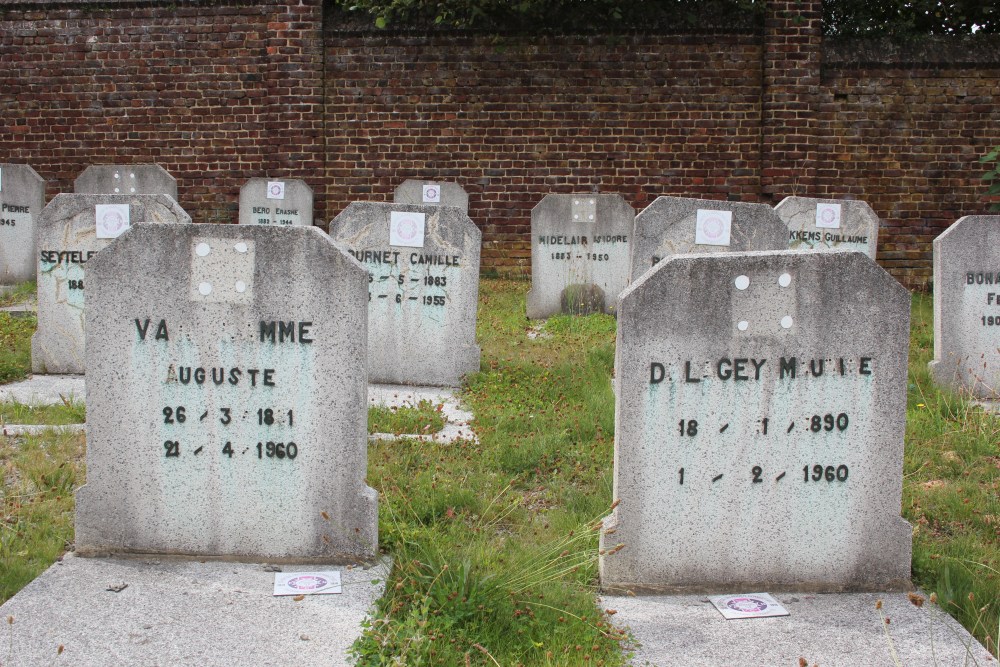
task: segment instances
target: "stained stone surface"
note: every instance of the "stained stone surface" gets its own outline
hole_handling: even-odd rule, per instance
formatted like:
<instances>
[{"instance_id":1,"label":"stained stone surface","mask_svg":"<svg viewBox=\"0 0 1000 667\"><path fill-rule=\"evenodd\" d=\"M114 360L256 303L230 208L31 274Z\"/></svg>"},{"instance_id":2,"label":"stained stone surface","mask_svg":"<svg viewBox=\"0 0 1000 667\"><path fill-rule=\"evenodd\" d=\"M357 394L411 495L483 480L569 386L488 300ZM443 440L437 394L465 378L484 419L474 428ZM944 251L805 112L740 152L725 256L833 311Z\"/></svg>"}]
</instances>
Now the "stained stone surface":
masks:
<instances>
[{"instance_id":1,"label":"stained stone surface","mask_svg":"<svg viewBox=\"0 0 1000 667\"><path fill-rule=\"evenodd\" d=\"M37 220L43 210L45 201L45 180L28 165L2 163L0 167L0 285L8 286L31 280L35 277L35 233Z\"/></svg>"},{"instance_id":2,"label":"stained stone surface","mask_svg":"<svg viewBox=\"0 0 1000 667\"><path fill-rule=\"evenodd\" d=\"M933 241L934 311L934 359L929 365L936 383L985 401L1000 401L1000 246L996 243L1000 235L1000 216L967 216L958 220Z\"/></svg>"},{"instance_id":3,"label":"stained stone surface","mask_svg":"<svg viewBox=\"0 0 1000 667\"><path fill-rule=\"evenodd\" d=\"M451 206L458 207L468 214L469 202L468 193L458 183L445 181L408 179L398 186L394 192L394 203L439 206Z\"/></svg>"},{"instance_id":4,"label":"stained stone surface","mask_svg":"<svg viewBox=\"0 0 1000 667\"><path fill-rule=\"evenodd\" d=\"M242 186L239 201L239 224L286 226L309 226L313 224L313 191L304 181L297 179L285 179L251 178Z\"/></svg>"},{"instance_id":5,"label":"stained stone surface","mask_svg":"<svg viewBox=\"0 0 1000 667\"><path fill-rule=\"evenodd\" d=\"M365 342L366 274L356 261L318 229L228 225L139 225L91 261L87 300L87 484L77 492L76 547L84 555L123 552L179 554L271 561L345 563L374 558L377 552L377 495L364 483L367 467L367 431Z\"/></svg>"},{"instance_id":6,"label":"stained stone surface","mask_svg":"<svg viewBox=\"0 0 1000 667\"><path fill-rule=\"evenodd\" d=\"M154 164L134 164L132 165L92 165L86 168L74 182L74 192L78 194L120 194L124 195L145 194L165 194L177 200L178 196L176 179L161 166Z\"/></svg>"},{"instance_id":7,"label":"stained stone surface","mask_svg":"<svg viewBox=\"0 0 1000 667\"><path fill-rule=\"evenodd\" d=\"M330 237L346 245L369 272L368 341L369 372L371 381L378 383L444 386L458 386L463 375L480 370L480 349L475 340L479 276L481 233L461 209L448 206L356 202L351 204L330 223Z\"/></svg>"},{"instance_id":8,"label":"stained stone surface","mask_svg":"<svg viewBox=\"0 0 1000 667\"><path fill-rule=\"evenodd\" d=\"M37 228L36 278L38 299L37 314L38 327L32 338L32 372L44 374L80 374L85 372L84 347L84 319L85 265L114 239L97 237L97 206L128 206L130 222L191 223L190 217L173 199L165 195L84 195L63 193L58 195L43 209Z\"/></svg>"},{"instance_id":9,"label":"stained stone surface","mask_svg":"<svg viewBox=\"0 0 1000 667\"><path fill-rule=\"evenodd\" d=\"M564 312L578 313L591 311L591 307L579 308L580 304L590 304L598 293L602 302L598 312L615 313L618 295L628 283L630 247L632 243L635 214L633 208L618 194L549 194L532 210L532 286L527 296L527 317L544 318Z\"/></svg>"},{"instance_id":10,"label":"stained stone surface","mask_svg":"<svg viewBox=\"0 0 1000 667\"><path fill-rule=\"evenodd\" d=\"M636 216L634 238L631 250L630 280L635 281L659 261L675 254L780 250L787 249L788 230L772 208L766 204L709 200L675 197L659 197Z\"/></svg>"},{"instance_id":11,"label":"stained stone surface","mask_svg":"<svg viewBox=\"0 0 1000 667\"><path fill-rule=\"evenodd\" d=\"M774 209L788 228L788 248L796 250L806 250L843 249L860 251L875 259L877 249L880 221L877 215L866 202L854 200L835 200L793 196L784 198Z\"/></svg>"},{"instance_id":12,"label":"stained stone surface","mask_svg":"<svg viewBox=\"0 0 1000 667\"><path fill-rule=\"evenodd\" d=\"M900 589L910 585L911 527L900 517L910 295L876 263L859 252L786 251L772 252L676 255L666 259L623 292L618 315L614 492L618 505L604 523L600 569L602 588L615 591L732 593L779 590L839 591Z\"/></svg>"}]
</instances>

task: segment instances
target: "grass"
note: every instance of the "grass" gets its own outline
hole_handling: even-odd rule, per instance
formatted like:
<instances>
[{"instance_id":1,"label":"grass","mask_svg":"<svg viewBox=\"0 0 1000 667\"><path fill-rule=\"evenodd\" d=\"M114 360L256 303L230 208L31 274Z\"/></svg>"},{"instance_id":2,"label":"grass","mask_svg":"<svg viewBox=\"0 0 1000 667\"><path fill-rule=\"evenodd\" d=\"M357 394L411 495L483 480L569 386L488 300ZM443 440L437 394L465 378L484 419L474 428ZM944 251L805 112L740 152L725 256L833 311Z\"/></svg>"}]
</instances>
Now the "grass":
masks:
<instances>
[{"instance_id":1,"label":"grass","mask_svg":"<svg viewBox=\"0 0 1000 667\"><path fill-rule=\"evenodd\" d=\"M83 402L64 399L63 403L50 405L28 405L17 402L0 402L0 424L63 425L85 423L85 407Z\"/></svg>"},{"instance_id":2,"label":"grass","mask_svg":"<svg viewBox=\"0 0 1000 667\"><path fill-rule=\"evenodd\" d=\"M421 400L416 406L392 407L382 405L378 406L370 406L368 412L368 433L388 433L396 435L409 434L429 434L439 432L445 425L446 419L442 412L443 406L427 400Z\"/></svg>"},{"instance_id":3,"label":"grass","mask_svg":"<svg viewBox=\"0 0 1000 667\"><path fill-rule=\"evenodd\" d=\"M34 297L36 293L36 285L35 281L29 281L13 286L10 290L0 294L0 307L5 307L25 302Z\"/></svg>"}]
</instances>

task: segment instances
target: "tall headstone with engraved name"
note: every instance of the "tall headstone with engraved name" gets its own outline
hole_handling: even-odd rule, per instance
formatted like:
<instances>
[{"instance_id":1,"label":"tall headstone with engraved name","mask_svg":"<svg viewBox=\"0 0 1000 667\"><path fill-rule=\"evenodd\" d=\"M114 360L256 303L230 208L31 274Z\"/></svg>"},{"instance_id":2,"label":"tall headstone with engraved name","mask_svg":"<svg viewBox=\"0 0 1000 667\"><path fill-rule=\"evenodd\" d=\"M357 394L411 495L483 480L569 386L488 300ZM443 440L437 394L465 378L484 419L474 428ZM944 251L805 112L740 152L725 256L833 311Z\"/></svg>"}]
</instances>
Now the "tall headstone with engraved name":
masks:
<instances>
[{"instance_id":1,"label":"tall headstone with engraved name","mask_svg":"<svg viewBox=\"0 0 1000 667\"><path fill-rule=\"evenodd\" d=\"M855 200L837 200L792 196L782 200L774 209L788 228L788 249L801 250L849 249L863 252L874 260L876 256L880 220L867 203Z\"/></svg>"},{"instance_id":2,"label":"tall headstone with engraved name","mask_svg":"<svg viewBox=\"0 0 1000 667\"><path fill-rule=\"evenodd\" d=\"M407 179L394 190L394 203L439 206L451 206L458 207L468 214L469 204L469 195L458 183L444 181Z\"/></svg>"},{"instance_id":3,"label":"tall headstone with engraved name","mask_svg":"<svg viewBox=\"0 0 1000 667\"><path fill-rule=\"evenodd\" d=\"M369 272L368 333L369 378L372 382L424 385L457 386L464 375L479 370L480 349L475 340L480 256L481 233L462 210L447 206L357 202L351 204L330 223L330 237L346 245Z\"/></svg>"},{"instance_id":4,"label":"tall headstone with engraved name","mask_svg":"<svg viewBox=\"0 0 1000 667\"><path fill-rule=\"evenodd\" d=\"M909 334L909 293L873 261L859 252L786 251L669 256L625 290L620 300L616 357L616 402L614 496L618 503L603 525L600 566L602 588L648 592L693 591L735 592L773 589L821 591L902 589L909 585L912 529L900 516Z\"/></svg>"},{"instance_id":5,"label":"tall headstone with engraved name","mask_svg":"<svg viewBox=\"0 0 1000 667\"><path fill-rule=\"evenodd\" d=\"M92 165L86 168L74 182L74 193L79 194L119 194L124 195L147 194L164 194L178 200L177 180L161 166L154 164L136 164L134 165Z\"/></svg>"},{"instance_id":6,"label":"tall headstone with engraved name","mask_svg":"<svg viewBox=\"0 0 1000 667\"><path fill-rule=\"evenodd\" d=\"M61 193L43 209L37 228L36 274L38 302L36 331L32 338L32 371L37 374L81 374L85 372L84 343L84 314L85 264L135 222L191 223L190 217L173 199L165 195L84 195Z\"/></svg>"},{"instance_id":7,"label":"tall headstone with engraved name","mask_svg":"<svg viewBox=\"0 0 1000 667\"><path fill-rule=\"evenodd\" d=\"M364 482L367 467L365 325L367 280L361 266L317 228L222 225L138 225L88 265L87 310L87 484L76 493L76 548L83 554L126 552L176 554L294 562L350 563L377 556L377 495Z\"/></svg>"},{"instance_id":8,"label":"tall headstone with engraved name","mask_svg":"<svg viewBox=\"0 0 1000 667\"><path fill-rule=\"evenodd\" d=\"M787 228L771 207L765 204L709 200L677 197L659 197L636 216L634 241L632 245L630 280L635 281L659 261L675 254L780 250L788 248Z\"/></svg>"},{"instance_id":9,"label":"tall headstone with engraved name","mask_svg":"<svg viewBox=\"0 0 1000 667\"><path fill-rule=\"evenodd\" d=\"M527 296L526 310L528 318L543 318L564 312L586 312L592 310L614 313L618 296L628 283L629 257L635 219L635 210L618 194L591 194L587 195L549 194L532 211L531 235L532 243L532 286Z\"/></svg>"},{"instance_id":10,"label":"tall headstone with engraved name","mask_svg":"<svg viewBox=\"0 0 1000 667\"><path fill-rule=\"evenodd\" d=\"M239 203L239 224L286 226L311 226L313 222L313 191L304 181L296 179L281 179L250 178L241 189Z\"/></svg>"},{"instance_id":11,"label":"tall headstone with engraved name","mask_svg":"<svg viewBox=\"0 0 1000 667\"><path fill-rule=\"evenodd\" d=\"M34 279L35 275L34 267L36 222L44 207L45 181L29 165L0 163L0 286L10 286Z\"/></svg>"},{"instance_id":12,"label":"tall headstone with engraved name","mask_svg":"<svg viewBox=\"0 0 1000 667\"><path fill-rule=\"evenodd\" d=\"M933 241L934 311L934 359L929 366L935 382L1000 407L1000 247L996 244L1000 234L1000 216L967 216L958 220Z\"/></svg>"}]
</instances>

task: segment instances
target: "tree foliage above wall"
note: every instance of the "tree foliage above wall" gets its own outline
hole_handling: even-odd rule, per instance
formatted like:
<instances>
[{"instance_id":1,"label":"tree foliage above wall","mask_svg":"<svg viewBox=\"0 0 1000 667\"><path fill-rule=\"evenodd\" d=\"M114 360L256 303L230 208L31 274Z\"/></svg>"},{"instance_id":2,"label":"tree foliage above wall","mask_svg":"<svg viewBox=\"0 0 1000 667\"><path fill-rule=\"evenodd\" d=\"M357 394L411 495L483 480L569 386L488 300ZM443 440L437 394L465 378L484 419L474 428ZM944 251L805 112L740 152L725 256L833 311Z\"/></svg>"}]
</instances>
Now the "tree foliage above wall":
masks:
<instances>
[{"instance_id":1,"label":"tree foliage above wall","mask_svg":"<svg viewBox=\"0 0 1000 667\"><path fill-rule=\"evenodd\" d=\"M824 0L824 34L843 36L864 36L887 35L905 36L928 35L959 35L975 33L1000 33L1000 2L996 0Z\"/></svg>"}]
</instances>

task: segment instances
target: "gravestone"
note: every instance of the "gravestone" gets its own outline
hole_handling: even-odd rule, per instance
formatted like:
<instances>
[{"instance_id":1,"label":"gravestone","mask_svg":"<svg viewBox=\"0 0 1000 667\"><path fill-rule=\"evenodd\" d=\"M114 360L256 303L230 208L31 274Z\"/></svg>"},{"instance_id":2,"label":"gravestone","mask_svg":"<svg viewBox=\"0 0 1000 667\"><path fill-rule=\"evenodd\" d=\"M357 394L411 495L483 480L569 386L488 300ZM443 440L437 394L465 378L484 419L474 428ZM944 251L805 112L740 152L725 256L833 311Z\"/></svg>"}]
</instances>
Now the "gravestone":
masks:
<instances>
[{"instance_id":1,"label":"gravestone","mask_svg":"<svg viewBox=\"0 0 1000 667\"><path fill-rule=\"evenodd\" d=\"M165 194L177 201L178 195L176 179L158 164L135 164L133 165L92 165L87 167L74 182L74 193L79 194L120 194L124 195L147 194Z\"/></svg>"},{"instance_id":2,"label":"gravestone","mask_svg":"<svg viewBox=\"0 0 1000 667\"><path fill-rule=\"evenodd\" d=\"M604 522L600 568L603 589L643 592L794 590L821 591L898 589L909 586L911 527L900 517L909 331L909 293L872 260L858 252L782 251L669 257L625 290L620 300L616 357L616 403L614 496L618 504Z\"/></svg>"},{"instance_id":3,"label":"gravestone","mask_svg":"<svg viewBox=\"0 0 1000 667\"><path fill-rule=\"evenodd\" d=\"M440 206L452 206L460 208L463 212L468 213L469 203L468 193L457 183L443 181L407 179L394 190L394 203L406 204Z\"/></svg>"},{"instance_id":4,"label":"gravestone","mask_svg":"<svg viewBox=\"0 0 1000 667\"><path fill-rule=\"evenodd\" d=\"M313 222L313 191L304 181L296 179L280 179L250 178L241 189L239 203L239 224L271 225L280 226L311 226Z\"/></svg>"},{"instance_id":5,"label":"gravestone","mask_svg":"<svg viewBox=\"0 0 1000 667\"><path fill-rule=\"evenodd\" d=\"M834 200L792 196L784 198L774 209L788 229L788 248L798 250L848 249L863 252L874 260L876 256L880 220L866 202L854 200Z\"/></svg>"},{"instance_id":6,"label":"gravestone","mask_svg":"<svg viewBox=\"0 0 1000 667\"><path fill-rule=\"evenodd\" d=\"M44 207L45 181L27 164L0 164L0 287L13 285L34 279L35 239L36 220Z\"/></svg>"},{"instance_id":7,"label":"gravestone","mask_svg":"<svg viewBox=\"0 0 1000 667\"><path fill-rule=\"evenodd\" d=\"M377 495L364 483L367 467L367 385L365 355L366 276L360 265L318 229L222 225L139 225L91 261L87 297L87 484L77 492L76 549L86 555L120 552L176 554L279 561L347 563L377 555Z\"/></svg>"},{"instance_id":8,"label":"gravestone","mask_svg":"<svg viewBox=\"0 0 1000 667\"><path fill-rule=\"evenodd\" d=\"M84 310L85 264L131 225L138 222L191 223L190 217L174 200L165 195L83 195L62 193L58 195L43 209L37 227L37 329L32 338L32 372L38 374L81 374L85 372L84 347Z\"/></svg>"},{"instance_id":9,"label":"gravestone","mask_svg":"<svg viewBox=\"0 0 1000 667\"><path fill-rule=\"evenodd\" d=\"M368 340L369 380L375 383L457 386L464 375L479 370L480 350L475 340L480 256L481 233L464 212L456 207L383 203L356 202L351 204L330 223L330 237L345 244L369 272Z\"/></svg>"},{"instance_id":10,"label":"gravestone","mask_svg":"<svg viewBox=\"0 0 1000 667\"><path fill-rule=\"evenodd\" d=\"M560 313L615 312L618 296L628 283L629 256L635 218L634 210L620 195L610 194L548 194L532 211L532 286L527 296L527 317L544 318Z\"/></svg>"},{"instance_id":11,"label":"gravestone","mask_svg":"<svg viewBox=\"0 0 1000 667\"><path fill-rule=\"evenodd\" d=\"M1000 247L996 244L1000 234L1000 216L967 216L958 220L933 241L934 315L934 359L929 366L935 382L983 401L1000 401Z\"/></svg>"},{"instance_id":12,"label":"gravestone","mask_svg":"<svg viewBox=\"0 0 1000 667\"><path fill-rule=\"evenodd\" d=\"M771 207L766 204L709 200L675 197L659 197L636 216L634 239L631 250L630 280L635 281L659 261L674 254L781 250L787 248L788 230Z\"/></svg>"}]
</instances>

